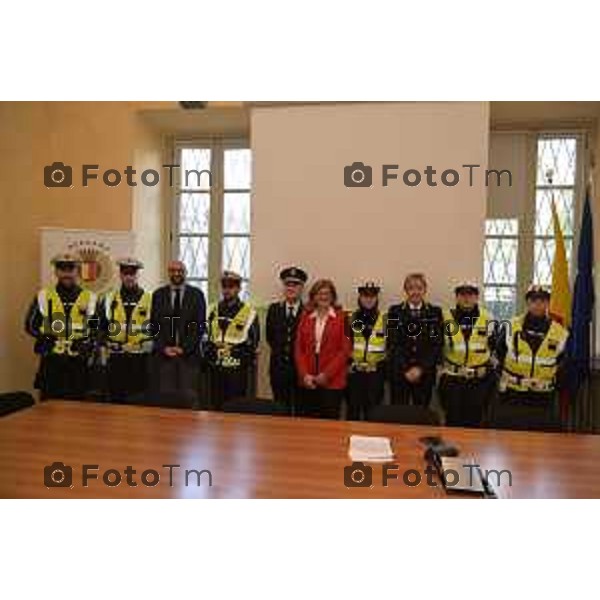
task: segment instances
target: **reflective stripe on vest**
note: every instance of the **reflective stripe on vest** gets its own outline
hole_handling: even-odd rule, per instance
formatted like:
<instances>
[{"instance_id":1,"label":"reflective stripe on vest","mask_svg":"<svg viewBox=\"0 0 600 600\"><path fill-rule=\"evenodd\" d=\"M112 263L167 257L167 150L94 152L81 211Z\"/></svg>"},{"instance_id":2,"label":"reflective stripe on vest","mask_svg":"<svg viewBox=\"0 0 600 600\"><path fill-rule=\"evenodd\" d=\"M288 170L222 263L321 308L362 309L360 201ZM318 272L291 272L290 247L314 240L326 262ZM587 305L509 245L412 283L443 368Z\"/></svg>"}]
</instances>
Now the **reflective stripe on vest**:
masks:
<instances>
[{"instance_id":1,"label":"reflective stripe on vest","mask_svg":"<svg viewBox=\"0 0 600 600\"><path fill-rule=\"evenodd\" d=\"M73 305L67 321L65 307L55 287L42 289L37 296L38 307L43 319L39 332L43 335L52 335L66 342L87 337L88 333L88 319L94 315L96 308L96 295L88 290L82 290ZM64 344L54 344L53 352L57 354L67 353L70 349Z\"/></svg>"},{"instance_id":2,"label":"reflective stripe on vest","mask_svg":"<svg viewBox=\"0 0 600 600\"><path fill-rule=\"evenodd\" d=\"M532 389L545 389L549 391L553 390L557 371L557 358L564 350L568 336L568 331L556 321L552 321L548 331L536 353L533 353L530 346L522 337L524 317L517 317L511 321L511 327L506 330L506 338L507 353L503 367L503 379L505 387L518 391L528 391Z\"/></svg>"},{"instance_id":3,"label":"reflective stripe on vest","mask_svg":"<svg viewBox=\"0 0 600 600\"><path fill-rule=\"evenodd\" d=\"M125 307L121 295L119 291L108 292L105 298L105 315L109 323L114 323L109 330L109 337L110 341L120 343L126 343L137 346L152 338L148 334L147 328L143 327L144 323L148 323L150 318L151 302L152 297L150 292L144 292L136 304L131 314L131 320L129 326L129 331L127 331L127 321Z\"/></svg>"},{"instance_id":4,"label":"reflective stripe on vest","mask_svg":"<svg viewBox=\"0 0 600 600\"><path fill-rule=\"evenodd\" d=\"M250 328L256 317L256 311L250 304L244 303L236 315L230 321L225 331L224 336L219 324L218 305L213 305L210 310L210 340L216 343L223 343L231 345L236 345L241 344L247 341Z\"/></svg>"},{"instance_id":5,"label":"reflective stripe on vest","mask_svg":"<svg viewBox=\"0 0 600 600\"><path fill-rule=\"evenodd\" d=\"M353 361L356 363L365 363L373 365L378 363L385 359L386 342L384 324L384 313L379 313L371 334L367 344L364 337L360 331L353 331Z\"/></svg>"},{"instance_id":6,"label":"reflective stripe on vest","mask_svg":"<svg viewBox=\"0 0 600 600\"><path fill-rule=\"evenodd\" d=\"M491 355L488 340L488 325L490 321L489 313L482 307L472 328L469 340L465 340L462 330L449 309L444 311L444 361L453 366L461 366L472 368L484 366L490 361Z\"/></svg>"}]
</instances>

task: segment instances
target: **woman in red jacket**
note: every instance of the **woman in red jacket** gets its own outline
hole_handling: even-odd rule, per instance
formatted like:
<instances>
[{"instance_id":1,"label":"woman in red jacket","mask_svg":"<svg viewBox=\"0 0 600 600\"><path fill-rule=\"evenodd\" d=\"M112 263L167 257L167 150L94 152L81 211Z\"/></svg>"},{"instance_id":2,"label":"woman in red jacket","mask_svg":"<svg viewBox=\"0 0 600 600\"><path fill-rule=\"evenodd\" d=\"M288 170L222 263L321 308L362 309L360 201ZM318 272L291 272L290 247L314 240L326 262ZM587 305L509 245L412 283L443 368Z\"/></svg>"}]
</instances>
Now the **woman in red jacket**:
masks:
<instances>
[{"instance_id":1,"label":"woman in red jacket","mask_svg":"<svg viewBox=\"0 0 600 600\"><path fill-rule=\"evenodd\" d=\"M299 381L302 390L298 415L334 419L339 418L339 412L347 377L348 363L351 351L351 345L346 333L344 313L337 304L337 292L332 281L323 279L315 282L309 293L309 303L300 320L297 331L295 343L295 358Z\"/></svg>"}]
</instances>

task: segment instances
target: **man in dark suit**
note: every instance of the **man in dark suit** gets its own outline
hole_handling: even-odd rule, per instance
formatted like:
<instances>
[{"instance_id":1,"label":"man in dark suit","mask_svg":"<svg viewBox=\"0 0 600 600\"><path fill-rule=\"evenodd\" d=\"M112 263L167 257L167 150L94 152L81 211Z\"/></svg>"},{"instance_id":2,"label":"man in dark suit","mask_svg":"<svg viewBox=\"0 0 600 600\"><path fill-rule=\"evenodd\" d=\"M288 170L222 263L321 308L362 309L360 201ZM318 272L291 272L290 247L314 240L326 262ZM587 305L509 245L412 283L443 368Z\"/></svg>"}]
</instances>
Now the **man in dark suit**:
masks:
<instances>
[{"instance_id":1,"label":"man in dark suit","mask_svg":"<svg viewBox=\"0 0 600 600\"><path fill-rule=\"evenodd\" d=\"M283 300L270 305L267 313L266 324L266 331L267 341L270 347L270 382L275 402L286 406L294 413L298 389L297 376L293 354L295 336L298 322L303 309L302 294L307 278L306 272L298 267L289 267L281 270L280 277L283 287Z\"/></svg>"},{"instance_id":2,"label":"man in dark suit","mask_svg":"<svg viewBox=\"0 0 600 600\"><path fill-rule=\"evenodd\" d=\"M200 344L206 325L206 304L203 292L199 289L185 283L186 275L185 265L180 261L171 261L168 266L169 284L156 290L152 297L151 319L154 330L153 354L156 358L156 376L159 380L155 386L161 399L167 404L177 403L187 406L193 406L197 399L200 356Z\"/></svg>"},{"instance_id":3,"label":"man in dark suit","mask_svg":"<svg viewBox=\"0 0 600 600\"><path fill-rule=\"evenodd\" d=\"M443 345L443 318L441 308L432 305L425 301L427 283L423 274L415 273L407 276L404 283L406 300L400 304L390 307L388 314L388 351L390 371L391 395L393 404L413 404L427 407L430 402L435 381L436 366L440 362Z\"/></svg>"}]
</instances>

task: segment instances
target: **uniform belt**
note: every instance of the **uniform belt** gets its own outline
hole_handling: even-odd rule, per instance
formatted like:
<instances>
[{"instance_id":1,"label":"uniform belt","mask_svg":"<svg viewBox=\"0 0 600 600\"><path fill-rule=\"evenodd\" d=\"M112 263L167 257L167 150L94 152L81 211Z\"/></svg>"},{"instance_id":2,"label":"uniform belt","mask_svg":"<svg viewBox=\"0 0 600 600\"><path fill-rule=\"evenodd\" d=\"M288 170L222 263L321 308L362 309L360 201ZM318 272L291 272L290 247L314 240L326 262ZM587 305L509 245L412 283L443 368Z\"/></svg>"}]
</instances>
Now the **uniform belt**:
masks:
<instances>
[{"instance_id":1,"label":"uniform belt","mask_svg":"<svg viewBox=\"0 0 600 600\"><path fill-rule=\"evenodd\" d=\"M377 372L378 366L375 364L361 362L359 363L353 363L352 368L352 372L363 373L372 373Z\"/></svg>"},{"instance_id":2,"label":"uniform belt","mask_svg":"<svg viewBox=\"0 0 600 600\"><path fill-rule=\"evenodd\" d=\"M443 370L444 373L451 376L467 379L480 379L485 377L488 373L488 369L486 366L476 367L471 367L452 365L446 365Z\"/></svg>"},{"instance_id":3,"label":"uniform belt","mask_svg":"<svg viewBox=\"0 0 600 600\"><path fill-rule=\"evenodd\" d=\"M554 391L554 386L553 382L536 378L530 378L518 375L505 371L502 374L500 385L501 391L504 391L510 383L511 384L525 388L530 391L537 392L550 392Z\"/></svg>"},{"instance_id":4,"label":"uniform belt","mask_svg":"<svg viewBox=\"0 0 600 600\"><path fill-rule=\"evenodd\" d=\"M147 354L149 351L144 350L142 346L135 348L130 345L125 349L125 344L116 342L109 342L107 346L110 354L131 354L135 355L142 354Z\"/></svg>"}]
</instances>

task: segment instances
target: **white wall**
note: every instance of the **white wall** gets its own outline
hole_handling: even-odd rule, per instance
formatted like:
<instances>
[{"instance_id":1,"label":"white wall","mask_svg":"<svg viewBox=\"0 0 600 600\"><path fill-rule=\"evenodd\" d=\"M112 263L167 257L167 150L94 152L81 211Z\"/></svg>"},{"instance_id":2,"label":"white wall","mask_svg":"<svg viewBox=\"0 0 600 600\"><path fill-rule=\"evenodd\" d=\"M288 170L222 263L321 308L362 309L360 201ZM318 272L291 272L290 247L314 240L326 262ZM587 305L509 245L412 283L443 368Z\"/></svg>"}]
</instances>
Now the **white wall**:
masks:
<instances>
[{"instance_id":1,"label":"white wall","mask_svg":"<svg viewBox=\"0 0 600 600\"><path fill-rule=\"evenodd\" d=\"M479 164L486 169L488 152L489 108L487 103L467 102L463 103L378 103L254 108L251 119L251 133L254 162L254 175L252 269L253 293L260 301L268 301L277 291L276 275L281 266L294 263L306 267L312 278L324 276L333 278L338 285L345 305L354 306L355 286L366 278L383 283L386 301L394 301L400 296L402 279L407 272L417 270L426 272L431 282L431 298L447 301L454 283L463 278L480 279L482 268L483 230L486 208L486 193L483 176L476 177L474 186L470 188L464 164ZM391 182L388 188L381 186L381 167L383 163L400 164L399 174L410 167L422 170L429 164L438 171L437 180L444 169L455 168L461 172L461 181L456 187L427 187L424 176L420 186L409 188L400 181ZM373 166L374 186L370 189L344 187L343 167L359 160Z\"/></svg>"}]
</instances>

